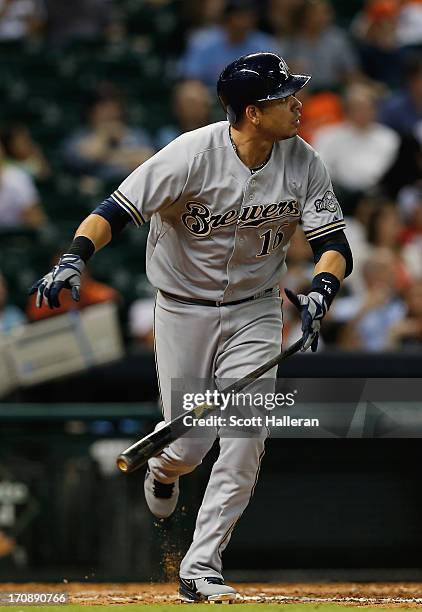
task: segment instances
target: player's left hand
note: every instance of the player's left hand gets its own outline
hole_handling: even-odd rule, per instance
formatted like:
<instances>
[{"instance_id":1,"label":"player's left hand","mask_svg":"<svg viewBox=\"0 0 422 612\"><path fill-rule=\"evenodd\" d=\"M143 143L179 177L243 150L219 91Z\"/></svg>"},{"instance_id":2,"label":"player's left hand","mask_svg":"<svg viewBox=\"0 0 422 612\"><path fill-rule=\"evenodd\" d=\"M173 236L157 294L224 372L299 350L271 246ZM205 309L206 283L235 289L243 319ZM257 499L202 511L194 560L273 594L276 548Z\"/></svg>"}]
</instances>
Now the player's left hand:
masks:
<instances>
[{"instance_id":1,"label":"player's left hand","mask_svg":"<svg viewBox=\"0 0 422 612\"><path fill-rule=\"evenodd\" d=\"M313 353L317 350L319 333L320 329L321 321L327 312L328 308L325 298L322 294L316 291L311 291L308 295L300 294L296 294L286 287L285 292L288 298L300 312L302 323L301 329L303 333L302 342L302 351L306 351L310 346Z\"/></svg>"}]
</instances>

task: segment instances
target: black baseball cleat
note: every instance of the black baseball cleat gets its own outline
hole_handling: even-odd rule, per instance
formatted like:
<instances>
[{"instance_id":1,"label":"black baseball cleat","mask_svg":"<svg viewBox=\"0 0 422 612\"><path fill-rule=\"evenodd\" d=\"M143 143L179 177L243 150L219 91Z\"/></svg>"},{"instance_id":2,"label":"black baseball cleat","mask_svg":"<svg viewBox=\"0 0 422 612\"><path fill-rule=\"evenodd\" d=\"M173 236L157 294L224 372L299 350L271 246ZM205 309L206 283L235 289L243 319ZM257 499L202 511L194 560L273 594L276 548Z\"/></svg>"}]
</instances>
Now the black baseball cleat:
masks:
<instances>
[{"instance_id":1,"label":"black baseball cleat","mask_svg":"<svg viewBox=\"0 0 422 612\"><path fill-rule=\"evenodd\" d=\"M225 584L223 578L213 577L204 577L206 578L188 579L179 578L179 594L181 602L192 603L202 602L219 603L232 603L237 599L238 595L235 589Z\"/></svg>"},{"instance_id":2,"label":"black baseball cleat","mask_svg":"<svg viewBox=\"0 0 422 612\"><path fill-rule=\"evenodd\" d=\"M149 469L146 471L144 485L145 498L148 506L153 515L158 518L168 518L174 511L177 505L179 494L179 479L175 483L165 484L160 482L153 478Z\"/></svg>"}]
</instances>

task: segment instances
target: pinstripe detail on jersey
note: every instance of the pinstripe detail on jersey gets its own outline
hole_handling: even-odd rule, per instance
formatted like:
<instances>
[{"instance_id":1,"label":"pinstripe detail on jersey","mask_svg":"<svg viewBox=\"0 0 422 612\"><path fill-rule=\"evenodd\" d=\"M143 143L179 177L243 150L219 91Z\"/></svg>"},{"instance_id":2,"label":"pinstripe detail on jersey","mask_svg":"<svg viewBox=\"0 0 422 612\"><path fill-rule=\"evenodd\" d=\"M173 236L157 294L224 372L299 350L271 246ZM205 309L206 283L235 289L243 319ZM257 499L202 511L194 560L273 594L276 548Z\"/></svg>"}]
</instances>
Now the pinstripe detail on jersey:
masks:
<instances>
[{"instance_id":1,"label":"pinstripe detail on jersey","mask_svg":"<svg viewBox=\"0 0 422 612\"><path fill-rule=\"evenodd\" d=\"M142 226L145 222L145 221L138 209L118 190L117 190L110 195L118 205L119 204L131 217L137 227Z\"/></svg>"},{"instance_id":2,"label":"pinstripe detail on jersey","mask_svg":"<svg viewBox=\"0 0 422 612\"><path fill-rule=\"evenodd\" d=\"M345 223L343 219L337 221L329 223L316 229L307 231L304 232L306 237L309 241L322 237L328 234L345 228L346 227Z\"/></svg>"}]
</instances>

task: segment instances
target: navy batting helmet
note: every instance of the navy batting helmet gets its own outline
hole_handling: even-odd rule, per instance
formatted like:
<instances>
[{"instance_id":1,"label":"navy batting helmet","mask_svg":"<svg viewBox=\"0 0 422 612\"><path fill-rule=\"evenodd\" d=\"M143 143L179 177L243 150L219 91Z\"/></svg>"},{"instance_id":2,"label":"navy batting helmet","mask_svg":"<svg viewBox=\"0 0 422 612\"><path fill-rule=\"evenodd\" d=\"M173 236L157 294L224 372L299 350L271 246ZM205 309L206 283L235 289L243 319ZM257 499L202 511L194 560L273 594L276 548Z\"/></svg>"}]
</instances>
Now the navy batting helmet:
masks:
<instances>
[{"instance_id":1,"label":"navy batting helmet","mask_svg":"<svg viewBox=\"0 0 422 612\"><path fill-rule=\"evenodd\" d=\"M312 76L306 75L291 74L285 61L279 55L269 52L260 52L243 56L228 65L221 73L217 85L217 93L230 123L234 124L248 104L283 98L293 94L305 86Z\"/></svg>"}]
</instances>

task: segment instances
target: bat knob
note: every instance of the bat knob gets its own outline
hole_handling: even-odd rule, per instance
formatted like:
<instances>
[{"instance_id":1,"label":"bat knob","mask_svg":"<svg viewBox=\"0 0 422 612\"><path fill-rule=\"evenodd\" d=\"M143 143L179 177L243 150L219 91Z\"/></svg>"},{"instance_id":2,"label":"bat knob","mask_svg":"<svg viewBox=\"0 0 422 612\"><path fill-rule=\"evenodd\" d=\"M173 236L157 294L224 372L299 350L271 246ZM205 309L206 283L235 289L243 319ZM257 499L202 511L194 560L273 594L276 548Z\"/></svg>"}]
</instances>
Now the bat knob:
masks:
<instances>
[{"instance_id":1,"label":"bat knob","mask_svg":"<svg viewBox=\"0 0 422 612\"><path fill-rule=\"evenodd\" d=\"M119 455L116 461L117 466L120 471L125 473L129 471L130 467L130 463L127 459L122 453L121 455Z\"/></svg>"}]
</instances>

